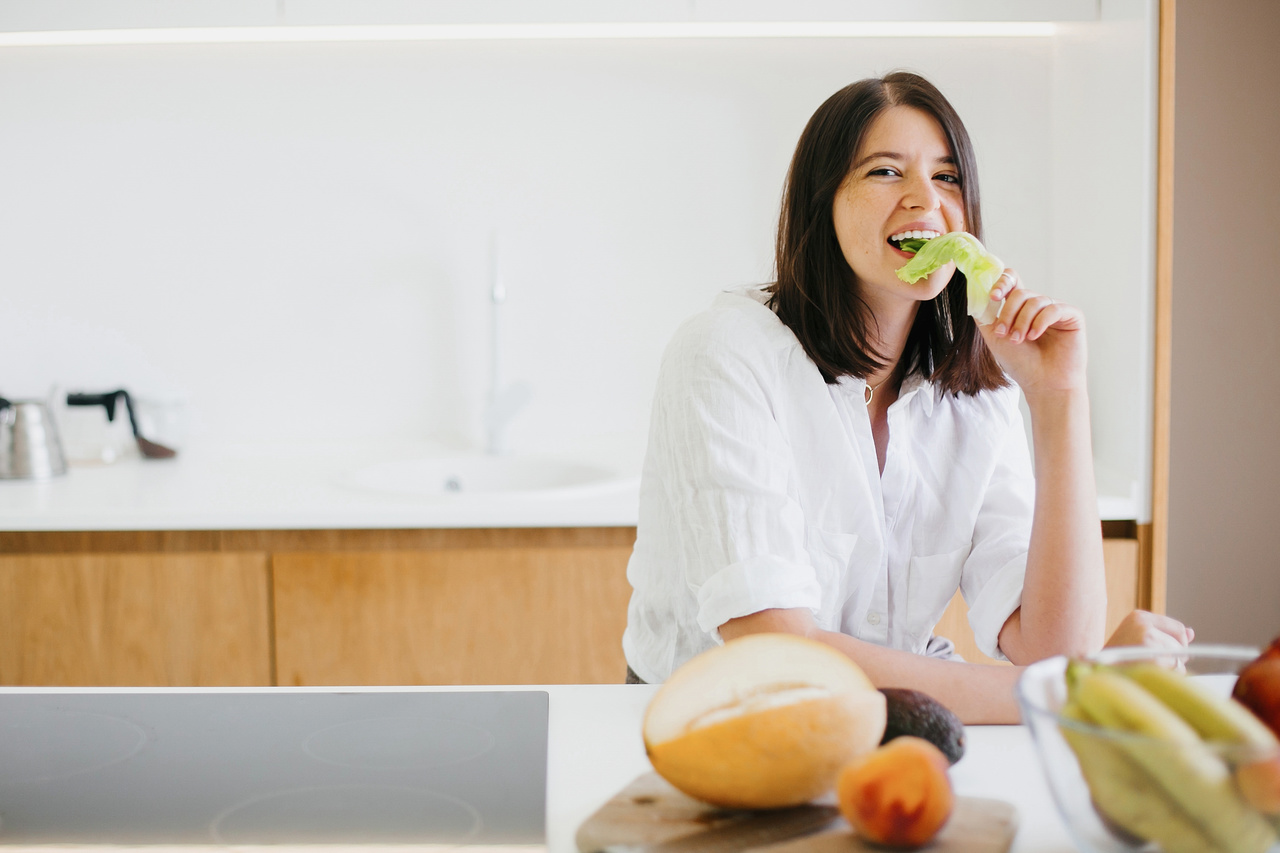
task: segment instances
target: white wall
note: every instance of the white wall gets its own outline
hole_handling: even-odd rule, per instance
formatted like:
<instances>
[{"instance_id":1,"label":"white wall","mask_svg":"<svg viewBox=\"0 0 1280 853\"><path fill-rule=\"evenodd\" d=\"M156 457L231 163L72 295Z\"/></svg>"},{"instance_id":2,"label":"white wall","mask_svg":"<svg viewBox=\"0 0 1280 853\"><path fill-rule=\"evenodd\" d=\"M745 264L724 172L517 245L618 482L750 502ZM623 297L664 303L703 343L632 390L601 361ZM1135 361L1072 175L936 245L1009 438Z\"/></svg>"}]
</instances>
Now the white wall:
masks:
<instances>
[{"instance_id":1,"label":"white wall","mask_svg":"<svg viewBox=\"0 0 1280 853\"><path fill-rule=\"evenodd\" d=\"M488 373L489 242L496 230L508 292L504 374L532 385L534 400L510 427L510 445L517 450L606 453L634 468L643 451L649 401L661 349L677 324L724 288L769 278L773 223L786 164L803 123L822 100L849 81L903 67L922 72L939 84L964 116L978 148L989 245L1033 285L1082 304L1090 313L1098 463L1121 492L1146 476L1149 417L1126 401L1146 380L1149 182L1130 178L1149 166L1149 1L1107 3L1137 24L1075 24L1056 38L675 40L28 48L0 52L0 394L41 396L51 384L185 398L193 441L435 438L477 446ZM1119 116L1100 146L1078 147Z\"/></svg>"}]
</instances>

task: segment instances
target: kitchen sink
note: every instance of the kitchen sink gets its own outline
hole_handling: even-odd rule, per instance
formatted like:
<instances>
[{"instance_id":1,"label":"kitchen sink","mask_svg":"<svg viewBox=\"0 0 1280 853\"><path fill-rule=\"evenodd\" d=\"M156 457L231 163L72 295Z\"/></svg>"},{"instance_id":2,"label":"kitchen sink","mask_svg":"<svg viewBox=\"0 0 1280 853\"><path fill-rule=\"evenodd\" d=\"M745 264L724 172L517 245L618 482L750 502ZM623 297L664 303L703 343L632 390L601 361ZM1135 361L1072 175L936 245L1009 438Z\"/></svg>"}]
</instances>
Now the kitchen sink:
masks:
<instances>
[{"instance_id":1,"label":"kitchen sink","mask_svg":"<svg viewBox=\"0 0 1280 853\"><path fill-rule=\"evenodd\" d=\"M619 489L636 483L635 478L625 478L608 469L589 464L549 457L525 456L497 456L481 454L458 454L376 463L351 472L343 481L348 486L386 493L437 498L567 496Z\"/></svg>"}]
</instances>

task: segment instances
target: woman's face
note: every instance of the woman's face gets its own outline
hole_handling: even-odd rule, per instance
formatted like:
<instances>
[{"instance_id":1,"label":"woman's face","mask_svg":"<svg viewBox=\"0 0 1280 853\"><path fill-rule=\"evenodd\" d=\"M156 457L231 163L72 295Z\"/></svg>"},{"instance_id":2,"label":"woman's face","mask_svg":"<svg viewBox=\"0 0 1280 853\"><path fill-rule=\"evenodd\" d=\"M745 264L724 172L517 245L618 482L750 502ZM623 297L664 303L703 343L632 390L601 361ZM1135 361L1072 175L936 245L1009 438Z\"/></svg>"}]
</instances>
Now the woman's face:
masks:
<instances>
[{"instance_id":1,"label":"woman's face","mask_svg":"<svg viewBox=\"0 0 1280 853\"><path fill-rule=\"evenodd\" d=\"M894 273L913 256L895 246L891 239L910 231L942 233L964 229L964 207L959 173L941 126L933 117L915 108L899 106L886 109L871 124L854 158L854 164L837 193L833 205L834 226L842 252L856 276L862 294L874 312L934 298L945 286L955 270L951 263L912 285L900 281Z\"/></svg>"}]
</instances>

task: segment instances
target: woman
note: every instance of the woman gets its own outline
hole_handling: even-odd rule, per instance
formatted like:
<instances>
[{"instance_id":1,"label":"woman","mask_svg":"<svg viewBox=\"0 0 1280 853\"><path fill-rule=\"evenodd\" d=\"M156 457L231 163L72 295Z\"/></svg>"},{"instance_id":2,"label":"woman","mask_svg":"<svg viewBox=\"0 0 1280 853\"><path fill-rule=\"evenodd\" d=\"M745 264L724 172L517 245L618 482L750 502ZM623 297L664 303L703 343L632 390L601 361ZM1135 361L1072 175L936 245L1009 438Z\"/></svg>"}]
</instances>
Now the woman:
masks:
<instances>
[{"instance_id":1,"label":"woman","mask_svg":"<svg viewBox=\"0 0 1280 853\"><path fill-rule=\"evenodd\" d=\"M643 475L637 543L627 573L634 590L624 642L631 680L660 681L696 653L743 634L768 631L807 635L845 651L878 685L924 689L971 723L1017 721L1012 687L1020 669L964 664L932 629L958 587L965 596L976 641L986 654L1022 665L1053 654L1086 654L1103 646L1106 593L1090 443L1083 316L1078 309L1026 289L1013 269L1006 270L991 297L1004 302L994 323L980 327L966 314L965 278L950 265L909 286L894 274L911 256L897 241L961 230L982 236L975 158L966 129L942 93L918 75L899 73L855 83L832 96L812 117L799 141L788 175L777 239L777 282L724 294L677 332L663 357ZM1176 620L1137 611L1112 635L1112 644L1186 645L1193 634ZM1033 474L1017 399L1020 388L1030 410L1037 477Z\"/></svg>"}]
</instances>

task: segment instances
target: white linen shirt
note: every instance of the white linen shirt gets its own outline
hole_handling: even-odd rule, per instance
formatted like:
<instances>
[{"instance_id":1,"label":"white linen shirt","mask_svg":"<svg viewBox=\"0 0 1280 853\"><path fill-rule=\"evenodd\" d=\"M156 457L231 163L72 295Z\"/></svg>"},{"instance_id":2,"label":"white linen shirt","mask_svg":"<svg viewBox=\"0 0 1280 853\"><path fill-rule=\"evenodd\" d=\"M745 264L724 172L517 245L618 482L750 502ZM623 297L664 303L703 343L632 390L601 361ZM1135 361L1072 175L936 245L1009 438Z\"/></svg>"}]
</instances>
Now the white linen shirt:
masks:
<instances>
[{"instance_id":1,"label":"white linen shirt","mask_svg":"<svg viewBox=\"0 0 1280 853\"><path fill-rule=\"evenodd\" d=\"M861 379L846 377L829 386L789 328L766 306L767 292L754 287L721 293L708 310L683 323L666 349L659 374L641 483L637 539L626 573L633 588L623 646L629 666L646 682L661 683L688 658L721 642L718 627L730 619L770 608L808 608L819 627L890 647L924 654L934 627L958 587L962 592L979 649L1001 660L997 635L1008 617L1021 605L1035 484L1015 386L975 395L947 395L917 375L908 379L888 411L889 438L883 475L879 468Z\"/></svg>"}]
</instances>

